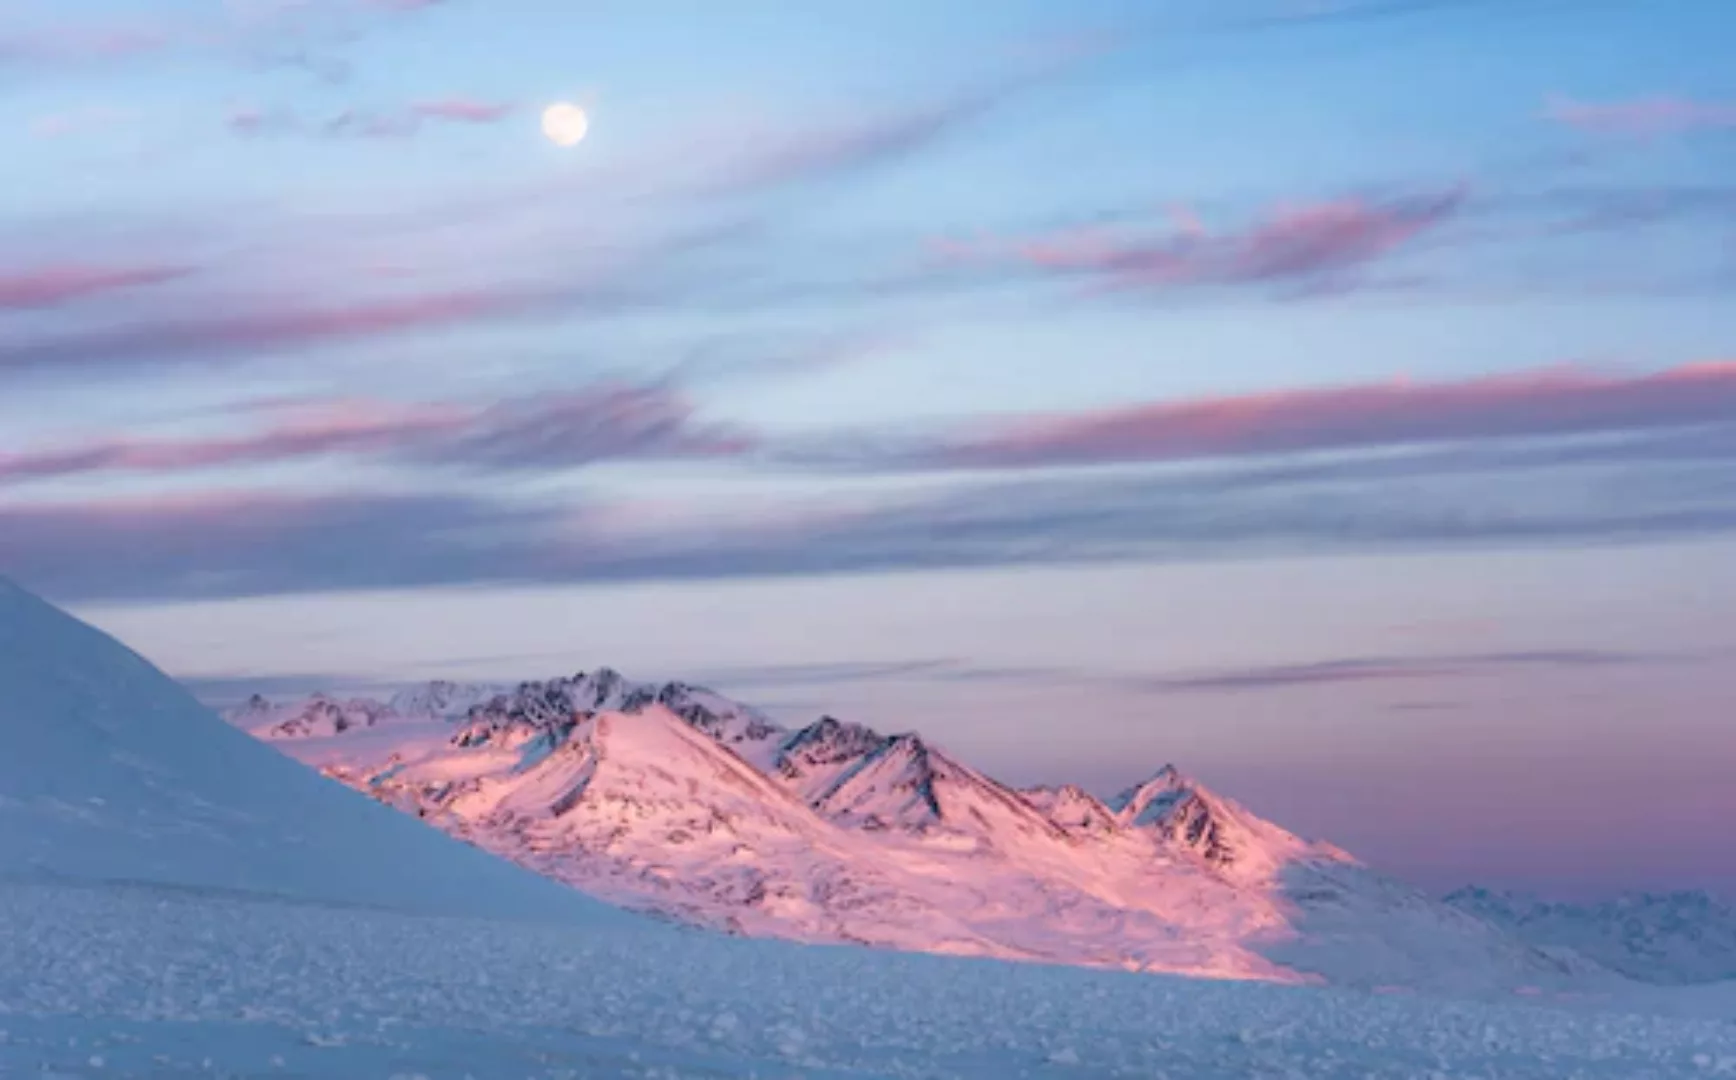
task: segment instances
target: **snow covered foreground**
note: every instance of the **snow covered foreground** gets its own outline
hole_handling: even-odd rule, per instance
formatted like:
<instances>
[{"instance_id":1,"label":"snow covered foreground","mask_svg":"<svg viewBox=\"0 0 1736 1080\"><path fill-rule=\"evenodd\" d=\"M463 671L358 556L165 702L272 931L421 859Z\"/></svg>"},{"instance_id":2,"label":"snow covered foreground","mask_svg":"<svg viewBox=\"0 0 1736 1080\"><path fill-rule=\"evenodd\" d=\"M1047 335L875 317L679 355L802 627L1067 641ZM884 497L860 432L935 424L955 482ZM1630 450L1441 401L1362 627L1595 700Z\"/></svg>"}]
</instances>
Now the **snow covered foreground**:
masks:
<instances>
[{"instance_id":1,"label":"snow covered foreground","mask_svg":"<svg viewBox=\"0 0 1736 1080\"><path fill-rule=\"evenodd\" d=\"M643 923L610 930L428 917L123 886L2 885L0 909L0 1076L182 1076L374 1078L604 1078L1135 1077L1151 1080L1450 1078L1565 1080L1736 1077L1736 1027L1731 1022L1448 1001L748 940Z\"/></svg>"}]
</instances>

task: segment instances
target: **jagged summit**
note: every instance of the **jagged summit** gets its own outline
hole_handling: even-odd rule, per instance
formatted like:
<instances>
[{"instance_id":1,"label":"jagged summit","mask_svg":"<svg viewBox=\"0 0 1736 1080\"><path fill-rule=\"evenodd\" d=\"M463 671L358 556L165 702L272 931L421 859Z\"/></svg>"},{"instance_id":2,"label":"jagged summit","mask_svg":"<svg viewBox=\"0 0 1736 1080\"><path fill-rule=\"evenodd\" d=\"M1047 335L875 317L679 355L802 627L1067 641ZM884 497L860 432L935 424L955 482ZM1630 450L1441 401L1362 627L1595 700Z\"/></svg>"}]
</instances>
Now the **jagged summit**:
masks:
<instances>
[{"instance_id":1,"label":"jagged summit","mask_svg":"<svg viewBox=\"0 0 1736 1080\"><path fill-rule=\"evenodd\" d=\"M787 736L781 741L771 762L778 775L806 801L812 803L822 798L851 767L883 749L890 740L867 726L823 715L818 721Z\"/></svg>"},{"instance_id":2,"label":"jagged summit","mask_svg":"<svg viewBox=\"0 0 1736 1080\"><path fill-rule=\"evenodd\" d=\"M610 666L545 680L527 680L512 686L436 681L404 688L383 702L362 698L341 701L320 692L277 706L258 695L223 714L232 724L271 738L336 735L350 729L406 721L439 720L459 724L451 737L455 745L517 744L555 728L569 728L580 719L601 712L638 713L659 704L718 740L749 754L785 733L761 714L703 688L680 682L658 684L633 682Z\"/></svg>"},{"instance_id":3,"label":"jagged summit","mask_svg":"<svg viewBox=\"0 0 1736 1080\"><path fill-rule=\"evenodd\" d=\"M403 689L391 697L387 703L391 711L399 715L444 717L464 714L472 707L503 692L503 688L488 684L474 684L437 680L431 682Z\"/></svg>"},{"instance_id":4,"label":"jagged summit","mask_svg":"<svg viewBox=\"0 0 1736 1080\"><path fill-rule=\"evenodd\" d=\"M1161 819L1177 802L1196 787L1174 764L1166 764L1145 780L1120 792L1106 804L1123 825L1138 825L1151 824Z\"/></svg>"},{"instance_id":5,"label":"jagged summit","mask_svg":"<svg viewBox=\"0 0 1736 1080\"><path fill-rule=\"evenodd\" d=\"M1020 792L1028 802L1046 815L1051 821L1070 832L1105 835L1119 828L1119 824L1113 811L1099 799L1076 785L1066 784L1058 787L1043 786L1025 789Z\"/></svg>"},{"instance_id":6,"label":"jagged summit","mask_svg":"<svg viewBox=\"0 0 1736 1080\"><path fill-rule=\"evenodd\" d=\"M1306 856L1337 862L1353 862L1350 856L1330 845L1309 843L1251 813L1235 801L1214 793L1172 764L1166 764L1145 781L1124 790L1106 804L1120 828L1149 832L1164 839L1173 848L1190 853L1237 880L1268 879L1291 861Z\"/></svg>"},{"instance_id":7,"label":"jagged summit","mask_svg":"<svg viewBox=\"0 0 1736 1080\"><path fill-rule=\"evenodd\" d=\"M829 816L872 829L893 827L924 828L940 823L946 816L937 787L942 781L941 771L949 763L937 765L936 757L918 735L907 733L884 738L854 759L848 759L831 784L811 802Z\"/></svg>"}]
</instances>

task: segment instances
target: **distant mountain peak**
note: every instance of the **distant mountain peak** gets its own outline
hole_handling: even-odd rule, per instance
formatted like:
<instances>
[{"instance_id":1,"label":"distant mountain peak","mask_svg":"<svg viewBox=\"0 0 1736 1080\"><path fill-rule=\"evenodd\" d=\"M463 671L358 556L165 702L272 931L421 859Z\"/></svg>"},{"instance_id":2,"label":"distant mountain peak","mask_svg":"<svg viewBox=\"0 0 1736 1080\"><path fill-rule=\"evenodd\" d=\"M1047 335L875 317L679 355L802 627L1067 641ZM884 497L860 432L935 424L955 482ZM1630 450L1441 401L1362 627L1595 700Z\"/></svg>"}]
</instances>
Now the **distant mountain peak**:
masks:
<instances>
[{"instance_id":1,"label":"distant mountain peak","mask_svg":"<svg viewBox=\"0 0 1736 1080\"><path fill-rule=\"evenodd\" d=\"M1075 833L1102 834L1115 831L1120 827L1115 815L1106 804L1077 785L1064 784L1059 786L1041 786L1022 790L1020 794L1050 820L1065 830Z\"/></svg>"},{"instance_id":2,"label":"distant mountain peak","mask_svg":"<svg viewBox=\"0 0 1736 1080\"><path fill-rule=\"evenodd\" d=\"M1180 771L1173 763L1163 766L1145 780L1121 791L1106 804L1123 824L1131 826L1150 824L1158 820L1187 795L1197 790L1197 785Z\"/></svg>"}]
</instances>

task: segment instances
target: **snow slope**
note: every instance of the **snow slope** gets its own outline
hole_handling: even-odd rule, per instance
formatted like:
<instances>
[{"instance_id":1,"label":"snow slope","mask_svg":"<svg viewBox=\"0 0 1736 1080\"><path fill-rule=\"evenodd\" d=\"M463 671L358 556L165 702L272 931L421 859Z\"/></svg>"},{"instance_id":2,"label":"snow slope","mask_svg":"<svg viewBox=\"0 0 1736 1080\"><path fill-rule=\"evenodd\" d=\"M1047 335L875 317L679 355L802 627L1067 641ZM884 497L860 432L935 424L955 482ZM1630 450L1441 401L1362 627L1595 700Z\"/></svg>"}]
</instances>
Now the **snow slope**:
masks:
<instances>
[{"instance_id":1,"label":"snow slope","mask_svg":"<svg viewBox=\"0 0 1736 1080\"><path fill-rule=\"evenodd\" d=\"M1703 892L1637 895L1594 904L1548 902L1524 894L1467 887L1446 897L1448 903L1502 926L1538 946L1572 950L1615 971L1647 982L1678 984L1736 980L1736 910Z\"/></svg>"},{"instance_id":2,"label":"snow slope","mask_svg":"<svg viewBox=\"0 0 1736 1080\"><path fill-rule=\"evenodd\" d=\"M540 873L613 902L747 935L1228 978L1481 990L1560 985L1603 974L1528 946L1496 927L1381 876L1336 848L1296 837L1168 767L1106 804L1076 788L1012 791L914 734L887 735L830 717L790 732L748 707L686 684L645 685L606 670L520 685L492 696L455 690L405 692L400 700L449 702L404 712L377 701L351 707L377 720L322 737L307 735L330 705L321 698L231 715L286 752L393 806Z\"/></svg>"},{"instance_id":3,"label":"snow slope","mask_svg":"<svg viewBox=\"0 0 1736 1080\"><path fill-rule=\"evenodd\" d=\"M0 880L137 881L429 913L559 919L619 926L632 917L560 888L415 823L310 772L228 725L194 701L182 688L125 647L0 578Z\"/></svg>"},{"instance_id":4,"label":"snow slope","mask_svg":"<svg viewBox=\"0 0 1736 1080\"><path fill-rule=\"evenodd\" d=\"M750 940L649 926L612 934L524 923L422 918L127 888L0 886L0 1077L318 1077L332 1080L653 1078L1091 1080L1278 1080L1728 1080L1736 1074L1736 993L1714 1001L1701 1019L1615 1013L1618 1001L1576 1011L1014 964Z\"/></svg>"}]
</instances>

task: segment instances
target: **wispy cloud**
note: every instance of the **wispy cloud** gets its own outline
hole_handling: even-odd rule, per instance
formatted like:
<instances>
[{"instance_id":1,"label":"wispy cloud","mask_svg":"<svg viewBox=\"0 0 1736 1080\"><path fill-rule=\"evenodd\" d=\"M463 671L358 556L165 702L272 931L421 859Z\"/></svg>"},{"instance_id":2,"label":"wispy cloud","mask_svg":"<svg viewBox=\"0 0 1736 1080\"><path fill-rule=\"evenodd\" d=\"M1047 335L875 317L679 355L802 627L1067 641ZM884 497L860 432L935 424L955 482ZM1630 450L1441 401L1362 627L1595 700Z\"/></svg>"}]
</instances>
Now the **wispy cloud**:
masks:
<instances>
[{"instance_id":1,"label":"wispy cloud","mask_svg":"<svg viewBox=\"0 0 1736 1080\"><path fill-rule=\"evenodd\" d=\"M684 297L712 285L707 279L678 272L721 246L751 242L752 223L704 221L685 231L638 219L579 233L448 231L440 228L363 236L318 221L302 236L266 237L266 257L238 260L215 257L197 268L206 289L133 306L122 320L94 324L70 319L45 322L31 333L0 337L0 372L68 373L89 368L151 370L177 365L224 365L310 353L321 348L531 319L598 318L653 306L676 306ZM422 287L414 292L399 281L412 266ZM305 287L284 288L285 273ZM561 245L579 235L591 243ZM288 239L288 250L268 248ZM381 261L388 242L393 258Z\"/></svg>"},{"instance_id":2,"label":"wispy cloud","mask_svg":"<svg viewBox=\"0 0 1736 1080\"><path fill-rule=\"evenodd\" d=\"M174 266L103 266L72 264L58 264L11 270L0 269L0 311L52 307L114 291L167 283L190 273L187 268Z\"/></svg>"},{"instance_id":3,"label":"wispy cloud","mask_svg":"<svg viewBox=\"0 0 1736 1080\"><path fill-rule=\"evenodd\" d=\"M1633 653L1595 650L1544 650L1452 655L1355 657L1305 663L1238 668L1200 674L1151 678L1145 686L1160 692L1236 692L1287 689L1303 686L1480 677L1521 669L1570 670L1665 662L1679 662L1679 658Z\"/></svg>"},{"instance_id":4,"label":"wispy cloud","mask_svg":"<svg viewBox=\"0 0 1736 1080\"><path fill-rule=\"evenodd\" d=\"M1698 132L1736 130L1736 102L1703 101L1684 97L1657 96L1626 101L1591 103L1556 97L1547 102L1543 115L1550 121L1590 133L1639 138L1654 138Z\"/></svg>"},{"instance_id":5,"label":"wispy cloud","mask_svg":"<svg viewBox=\"0 0 1736 1080\"><path fill-rule=\"evenodd\" d=\"M296 134L334 138L387 139L407 138L421 133L429 124L474 126L498 123L513 114L516 107L509 103L460 98L444 98L416 102L401 108L382 110L347 108L314 119L291 109L280 107L241 106L230 111L226 123L232 133L249 137Z\"/></svg>"},{"instance_id":6,"label":"wispy cloud","mask_svg":"<svg viewBox=\"0 0 1736 1080\"><path fill-rule=\"evenodd\" d=\"M246 313L167 318L72 334L0 342L0 370L51 369L81 365L118 367L143 361L190 362L231 359L276 350L295 349L415 331L447 328L477 321L526 313L552 301L549 293L541 290L477 289L315 306L292 306Z\"/></svg>"},{"instance_id":7,"label":"wispy cloud","mask_svg":"<svg viewBox=\"0 0 1736 1080\"><path fill-rule=\"evenodd\" d=\"M292 592L319 585L340 590L533 577L547 573L535 545L556 524L547 513L459 497L329 495L309 497L220 494L206 496L74 504L0 505L0 563L19 578L65 596L236 596Z\"/></svg>"},{"instance_id":8,"label":"wispy cloud","mask_svg":"<svg viewBox=\"0 0 1736 1080\"><path fill-rule=\"evenodd\" d=\"M1502 0L1278 0L1250 17L1230 20L1223 24L1226 29L1269 29L1346 22L1375 20L1458 10L1496 7Z\"/></svg>"},{"instance_id":9,"label":"wispy cloud","mask_svg":"<svg viewBox=\"0 0 1736 1080\"><path fill-rule=\"evenodd\" d=\"M511 115L515 110L515 106L509 103L488 101L468 98L444 98L417 102L412 105L411 111L422 117L460 123L485 124L497 122Z\"/></svg>"},{"instance_id":10,"label":"wispy cloud","mask_svg":"<svg viewBox=\"0 0 1736 1080\"><path fill-rule=\"evenodd\" d=\"M1355 460L1341 477L1325 466L1286 481L1232 470L1202 474L948 481L915 493L854 493L792 499L783 504L696 496L673 508L650 504L508 498L420 500L388 495L340 494L294 498L215 496L203 500L0 504L0 566L69 598L222 596L426 585L719 579L971 567L1007 567L1115 561L1184 562L1253 555L1496 549L1669 540L1736 533L1736 483L1729 482L1727 464L1659 463L1618 470L1490 467L1473 478L1382 471ZM1326 679L1342 672L1302 672L1295 677Z\"/></svg>"},{"instance_id":11,"label":"wispy cloud","mask_svg":"<svg viewBox=\"0 0 1736 1080\"><path fill-rule=\"evenodd\" d=\"M927 438L870 437L859 441L835 439L810 450L816 461L848 465L853 455L864 468L998 469L1125 462L1153 462L1463 441L1624 432L1716 424L1736 415L1736 362L1709 362L1635 374L1561 367L1455 381L1419 382L1408 380L1153 403L1090 412L1026 417Z\"/></svg>"},{"instance_id":12,"label":"wispy cloud","mask_svg":"<svg viewBox=\"0 0 1736 1080\"><path fill-rule=\"evenodd\" d=\"M106 439L16 453L0 452L0 484L107 473L174 473L345 455L485 471L558 470L604 460L740 455L754 445L748 435L696 419L691 404L670 388L608 385L573 393L546 395L491 404L411 404L349 400L299 402L272 410L278 417L258 430L200 438Z\"/></svg>"},{"instance_id":13,"label":"wispy cloud","mask_svg":"<svg viewBox=\"0 0 1736 1080\"><path fill-rule=\"evenodd\" d=\"M137 57L167 50L175 41L171 28L143 24L116 24L77 24L14 30L0 29L0 66L8 64L51 64L56 65L91 64Z\"/></svg>"},{"instance_id":14,"label":"wispy cloud","mask_svg":"<svg viewBox=\"0 0 1736 1080\"><path fill-rule=\"evenodd\" d=\"M711 669L696 673L692 676L708 686L741 687L776 687L815 686L921 678L955 668L960 662L948 659L916 659L887 661L846 661L797 664L741 666Z\"/></svg>"},{"instance_id":15,"label":"wispy cloud","mask_svg":"<svg viewBox=\"0 0 1736 1080\"><path fill-rule=\"evenodd\" d=\"M1466 202L1465 190L1453 189L1385 201L1350 199L1278 207L1243 227L1216 233L1192 213L1171 221L1161 234L1130 233L1122 229L1098 229L1009 240L942 241L936 248L944 260L958 264L1022 268L1035 273L1073 277L1107 290L1154 292L1189 288L1265 285L1307 289L1347 285L1349 276L1383 259L1452 219Z\"/></svg>"},{"instance_id":16,"label":"wispy cloud","mask_svg":"<svg viewBox=\"0 0 1736 1080\"><path fill-rule=\"evenodd\" d=\"M731 142L735 150L725 155L695 186L708 194L758 193L825 178L835 178L867 171L911 156L952 135L1005 100L1021 84L1010 81L935 102L810 125L734 132Z\"/></svg>"},{"instance_id":17,"label":"wispy cloud","mask_svg":"<svg viewBox=\"0 0 1736 1080\"><path fill-rule=\"evenodd\" d=\"M65 20L0 30L0 65L94 66L153 57L202 52L230 53L303 68L328 81L341 81L348 76L348 63L329 52L329 47L354 41L360 27L433 8L443 0L228 0L207 17L166 17L143 20Z\"/></svg>"},{"instance_id":18,"label":"wispy cloud","mask_svg":"<svg viewBox=\"0 0 1736 1080\"><path fill-rule=\"evenodd\" d=\"M231 108L224 121L232 133L243 136L254 137L287 133L299 130L302 122L293 112L277 108L268 108L251 105L244 105Z\"/></svg>"}]
</instances>

